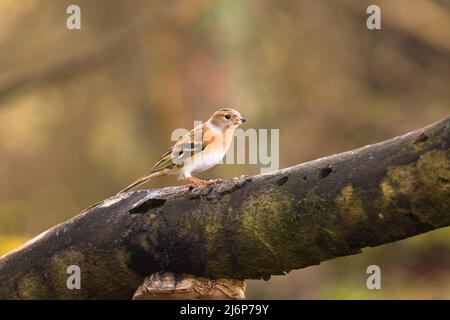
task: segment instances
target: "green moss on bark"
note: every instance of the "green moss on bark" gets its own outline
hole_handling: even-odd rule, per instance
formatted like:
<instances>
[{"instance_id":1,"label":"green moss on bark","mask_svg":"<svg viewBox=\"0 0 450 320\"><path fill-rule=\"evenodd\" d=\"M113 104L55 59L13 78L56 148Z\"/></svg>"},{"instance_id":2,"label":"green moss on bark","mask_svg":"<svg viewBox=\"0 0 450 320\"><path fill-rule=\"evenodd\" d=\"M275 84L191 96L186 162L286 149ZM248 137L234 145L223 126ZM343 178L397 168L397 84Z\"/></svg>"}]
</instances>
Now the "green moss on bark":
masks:
<instances>
[{"instance_id":1,"label":"green moss on bark","mask_svg":"<svg viewBox=\"0 0 450 320\"><path fill-rule=\"evenodd\" d=\"M349 184L343 188L341 192L336 199L336 205L341 217L344 221L343 222L347 227L351 227L359 223L363 223L368 218L363 206L363 202L357 194L351 184Z\"/></svg>"},{"instance_id":2,"label":"green moss on bark","mask_svg":"<svg viewBox=\"0 0 450 320\"><path fill-rule=\"evenodd\" d=\"M406 165L394 166L389 168L384 179L381 181L380 186L384 206L384 210L398 211L406 214L410 214L415 216L422 221L434 226L447 225L450 221L450 185L449 181L450 171L449 150L432 150L421 155L417 162ZM428 213L431 209L435 214L431 215Z\"/></svg>"},{"instance_id":3,"label":"green moss on bark","mask_svg":"<svg viewBox=\"0 0 450 320\"><path fill-rule=\"evenodd\" d=\"M44 298L47 285L41 281L40 277L33 273L29 273L23 276L22 276L18 283L17 291L15 296L11 297L13 299L35 299L39 297Z\"/></svg>"}]
</instances>

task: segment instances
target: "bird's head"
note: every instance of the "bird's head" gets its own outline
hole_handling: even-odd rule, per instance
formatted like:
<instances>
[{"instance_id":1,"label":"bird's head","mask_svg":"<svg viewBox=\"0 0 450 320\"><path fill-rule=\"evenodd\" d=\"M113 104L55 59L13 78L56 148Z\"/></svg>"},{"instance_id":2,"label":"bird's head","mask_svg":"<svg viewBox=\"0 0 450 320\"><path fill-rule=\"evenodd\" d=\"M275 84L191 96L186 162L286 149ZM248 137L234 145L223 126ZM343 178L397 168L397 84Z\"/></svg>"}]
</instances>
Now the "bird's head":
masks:
<instances>
[{"instance_id":1,"label":"bird's head","mask_svg":"<svg viewBox=\"0 0 450 320\"><path fill-rule=\"evenodd\" d=\"M237 128L241 124L247 121L245 120L238 111L231 108L222 108L215 112L208 121L212 125L222 130L223 131L232 128Z\"/></svg>"}]
</instances>

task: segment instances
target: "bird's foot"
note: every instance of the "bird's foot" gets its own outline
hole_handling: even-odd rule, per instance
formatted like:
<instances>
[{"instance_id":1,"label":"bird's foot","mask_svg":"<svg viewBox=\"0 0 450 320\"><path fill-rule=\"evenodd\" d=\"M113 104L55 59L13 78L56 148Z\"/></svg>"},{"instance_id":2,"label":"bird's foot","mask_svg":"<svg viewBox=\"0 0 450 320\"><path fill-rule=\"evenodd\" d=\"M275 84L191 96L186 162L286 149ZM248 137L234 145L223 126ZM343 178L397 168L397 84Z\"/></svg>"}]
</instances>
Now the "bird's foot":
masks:
<instances>
[{"instance_id":1,"label":"bird's foot","mask_svg":"<svg viewBox=\"0 0 450 320\"><path fill-rule=\"evenodd\" d=\"M215 184L223 182L223 180L221 179L211 179L207 181L209 185L210 184Z\"/></svg>"},{"instance_id":2,"label":"bird's foot","mask_svg":"<svg viewBox=\"0 0 450 320\"><path fill-rule=\"evenodd\" d=\"M189 185L189 189L191 190L195 188L205 188L214 184L222 182L224 180L218 179L214 179L208 180L208 181L192 177L188 177L190 178L186 178L192 183Z\"/></svg>"},{"instance_id":3,"label":"bird's foot","mask_svg":"<svg viewBox=\"0 0 450 320\"><path fill-rule=\"evenodd\" d=\"M200 179L192 177L189 177L187 178L192 184L197 185L202 185L204 186L208 184L208 181L207 181Z\"/></svg>"}]
</instances>

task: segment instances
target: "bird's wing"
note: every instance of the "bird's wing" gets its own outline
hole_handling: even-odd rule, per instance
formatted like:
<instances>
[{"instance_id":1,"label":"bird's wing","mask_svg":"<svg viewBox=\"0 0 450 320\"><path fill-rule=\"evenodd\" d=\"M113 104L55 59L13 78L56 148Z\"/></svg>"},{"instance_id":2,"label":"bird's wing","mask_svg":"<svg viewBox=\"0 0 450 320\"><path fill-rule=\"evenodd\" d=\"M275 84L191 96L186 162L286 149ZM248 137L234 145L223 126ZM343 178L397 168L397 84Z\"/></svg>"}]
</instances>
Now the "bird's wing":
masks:
<instances>
[{"instance_id":1,"label":"bird's wing","mask_svg":"<svg viewBox=\"0 0 450 320\"><path fill-rule=\"evenodd\" d=\"M213 132L204 124L201 124L182 137L175 145L166 152L154 166L151 171L118 193L119 194L127 191L147 181L156 175L163 174L162 170L168 169L172 169L176 167L182 167L183 163L195 155L205 150L215 139Z\"/></svg>"},{"instance_id":2,"label":"bird's wing","mask_svg":"<svg viewBox=\"0 0 450 320\"><path fill-rule=\"evenodd\" d=\"M184 162L192 157L196 154L205 150L207 146L213 142L215 138L208 127L203 123L195 128L179 139L177 143L166 152L154 166L150 172L154 172L177 166L181 166Z\"/></svg>"}]
</instances>

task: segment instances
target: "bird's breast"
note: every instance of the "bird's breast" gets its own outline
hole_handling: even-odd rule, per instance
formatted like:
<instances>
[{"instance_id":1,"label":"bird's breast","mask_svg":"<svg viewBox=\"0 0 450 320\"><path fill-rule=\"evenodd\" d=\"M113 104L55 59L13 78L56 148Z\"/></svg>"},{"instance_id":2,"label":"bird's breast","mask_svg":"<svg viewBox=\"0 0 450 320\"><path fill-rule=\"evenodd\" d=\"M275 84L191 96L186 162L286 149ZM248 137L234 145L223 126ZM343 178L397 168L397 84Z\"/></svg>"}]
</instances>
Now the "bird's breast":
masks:
<instances>
[{"instance_id":1,"label":"bird's breast","mask_svg":"<svg viewBox=\"0 0 450 320\"><path fill-rule=\"evenodd\" d=\"M224 148L212 148L208 147L204 151L194 155L188 163L186 163L184 171L189 173L200 172L204 171L214 166L220 162L226 153L227 150Z\"/></svg>"}]
</instances>

